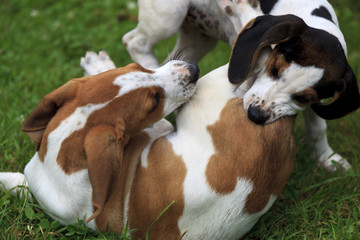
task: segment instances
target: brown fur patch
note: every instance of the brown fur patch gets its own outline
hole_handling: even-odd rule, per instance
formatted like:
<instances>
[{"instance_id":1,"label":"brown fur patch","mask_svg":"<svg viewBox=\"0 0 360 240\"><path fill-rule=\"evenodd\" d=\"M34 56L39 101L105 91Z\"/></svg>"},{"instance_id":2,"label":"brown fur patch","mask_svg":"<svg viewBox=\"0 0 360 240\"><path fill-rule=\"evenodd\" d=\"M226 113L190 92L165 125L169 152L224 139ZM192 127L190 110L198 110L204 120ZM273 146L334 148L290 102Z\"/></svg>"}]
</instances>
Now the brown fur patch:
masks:
<instances>
[{"instance_id":1,"label":"brown fur patch","mask_svg":"<svg viewBox=\"0 0 360 240\"><path fill-rule=\"evenodd\" d=\"M41 116L42 119L46 118L46 115L56 110L56 113L53 117L49 116L47 122L42 122L41 127L46 128L41 137L42 139L39 148L39 157L42 162L47 151L47 138L50 133L60 125L61 121L67 118L74 112L76 108L90 103L97 104L105 102L115 97L119 91L119 87L113 84L114 79L119 76L131 72L138 71L150 73L154 72L144 68L137 64L133 63L124 67L115 69L96 75L71 80L51 93L47 94L39 104L29 116L25 122L23 129L26 132L38 127L38 120ZM52 102L56 104L50 105L49 102ZM46 109L51 106L54 109Z\"/></svg>"},{"instance_id":2,"label":"brown fur patch","mask_svg":"<svg viewBox=\"0 0 360 240\"><path fill-rule=\"evenodd\" d=\"M114 100L104 107L94 112L88 117L86 125L81 130L73 132L68 138L63 141L58 157L57 162L61 166L65 173L70 174L86 168L86 155L83 147L85 138L88 132L94 127L98 125L107 125L112 127L115 129L116 124L119 119L123 119L125 123L125 137L129 137L137 133L149 124L161 119L163 113L164 101L160 101L159 105L155 111L150 114L147 112L152 107L147 105L152 104L152 99L148 99L148 94L149 90L154 88L156 91L161 92L164 96L164 89L157 87L150 88L140 88L132 91Z\"/></svg>"},{"instance_id":3,"label":"brown fur patch","mask_svg":"<svg viewBox=\"0 0 360 240\"><path fill-rule=\"evenodd\" d=\"M266 65L266 69L267 75L271 77L275 80L290 66L290 63L287 62L284 56L285 55L279 54L277 50L273 50L275 51L272 51L265 64Z\"/></svg>"},{"instance_id":4,"label":"brown fur patch","mask_svg":"<svg viewBox=\"0 0 360 240\"><path fill-rule=\"evenodd\" d=\"M104 208L100 215L97 216L95 220L97 226L100 231L106 231L106 227L109 226L111 231L116 232L120 234L124 225L124 206L125 198L130 191L130 187L134 177L136 168L142 152L143 150L149 142L150 138L147 133L143 132L142 133L132 138L129 142L124 150L123 165L120 173L118 182L114 182L115 188L111 191L112 193L104 207Z\"/></svg>"},{"instance_id":5,"label":"brown fur patch","mask_svg":"<svg viewBox=\"0 0 360 240\"><path fill-rule=\"evenodd\" d=\"M304 106L311 105L311 104L319 102L319 99L317 93L314 88L310 87L309 87L304 90L303 91L292 96L294 100L295 100L297 105L302 106Z\"/></svg>"},{"instance_id":6,"label":"brown fur patch","mask_svg":"<svg viewBox=\"0 0 360 240\"><path fill-rule=\"evenodd\" d=\"M131 229L137 229L133 234L135 238L144 238L147 230L163 210L173 201L175 202L158 220L153 226L149 239L180 239L181 235L177 223L184 209L184 205L183 186L186 174L186 167L181 157L175 154L169 141L164 136L155 141L150 149L148 157L148 166L145 168L139 164L136 174L136 180L133 184L131 191L128 216L129 216L129 225Z\"/></svg>"},{"instance_id":7,"label":"brown fur patch","mask_svg":"<svg viewBox=\"0 0 360 240\"><path fill-rule=\"evenodd\" d=\"M247 198L245 207L247 212L251 214L260 211L267 205L270 195L279 195L292 171L293 167L293 162L296 150L293 132L294 118L284 118L270 124L263 126L257 125L248 120L243 108L242 100L238 99L231 99L222 112L220 118L215 124L208 127L208 130L212 137L216 153L211 158L207 167L206 173L207 181L212 188L217 192L223 194L227 194L233 191L239 178L245 178L249 180L253 183L253 190Z\"/></svg>"}]
</instances>

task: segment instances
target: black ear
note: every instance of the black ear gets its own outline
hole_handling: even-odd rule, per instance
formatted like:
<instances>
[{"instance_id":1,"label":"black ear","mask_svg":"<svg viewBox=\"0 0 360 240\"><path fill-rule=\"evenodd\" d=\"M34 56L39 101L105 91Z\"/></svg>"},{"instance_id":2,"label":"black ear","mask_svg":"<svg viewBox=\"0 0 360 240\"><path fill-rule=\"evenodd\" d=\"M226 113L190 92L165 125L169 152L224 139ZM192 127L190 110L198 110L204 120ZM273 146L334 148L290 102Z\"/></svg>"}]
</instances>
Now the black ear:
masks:
<instances>
[{"instance_id":1,"label":"black ear","mask_svg":"<svg viewBox=\"0 0 360 240\"><path fill-rule=\"evenodd\" d=\"M247 24L239 35L233 46L232 52L229 63L228 75L230 83L242 83L250 74L254 67L261 50L265 47L287 41L293 37L302 35L305 30L308 27L302 19L293 15L271 16L273 15L264 15L258 17Z\"/></svg>"},{"instance_id":2,"label":"black ear","mask_svg":"<svg viewBox=\"0 0 360 240\"><path fill-rule=\"evenodd\" d=\"M360 98L357 80L349 64L347 62L347 69L342 80L340 85L341 89L335 91L335 95L332 101L326 104L313 104L312 108L316 114L325 119L330 120L339 118L345 116L345 115L354 111L360 107Z\"/></svg>"}]
</instances>

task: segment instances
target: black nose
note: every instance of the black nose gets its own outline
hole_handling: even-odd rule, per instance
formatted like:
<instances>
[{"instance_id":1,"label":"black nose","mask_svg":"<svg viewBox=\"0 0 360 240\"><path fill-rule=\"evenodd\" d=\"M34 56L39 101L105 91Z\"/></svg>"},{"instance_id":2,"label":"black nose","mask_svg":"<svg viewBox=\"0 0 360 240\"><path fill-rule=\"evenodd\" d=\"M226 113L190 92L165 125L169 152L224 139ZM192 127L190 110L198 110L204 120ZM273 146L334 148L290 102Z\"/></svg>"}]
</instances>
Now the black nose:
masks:
<instances>
[{"instance_id":1,"label":"black nose","mask_svg":"<svg viewBox=\"0 0 360 240\"><path fill-rule=\"evenodd\" d=\"M255 106L250 105L248 109L248 118L252 121L257 124L264 124L269 117L269 115L258 106L253 107Z\"/></svg>"},{"instance_id":2,"label":"black nose","mask_svg":"<svg viewBox=\"0 0 360 240\"><path fill-rule=\"evenodd\" d=\"M190 82L195 82L199 79L200 73L199 67L195 63L189 62L187 67L190 73Z\"/></svg>"}]
</instances>

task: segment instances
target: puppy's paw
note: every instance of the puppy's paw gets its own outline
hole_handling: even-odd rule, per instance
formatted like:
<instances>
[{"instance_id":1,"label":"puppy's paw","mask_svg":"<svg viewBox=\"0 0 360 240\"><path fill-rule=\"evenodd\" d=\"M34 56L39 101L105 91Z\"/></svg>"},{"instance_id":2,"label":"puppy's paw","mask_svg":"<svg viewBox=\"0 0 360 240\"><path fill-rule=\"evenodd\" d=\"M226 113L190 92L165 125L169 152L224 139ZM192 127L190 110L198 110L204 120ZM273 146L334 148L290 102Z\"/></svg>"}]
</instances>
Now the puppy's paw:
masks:
<instances>
[{"instance_id":1,"label":"puppy's paw","mask_svg":"<svg viewBox=\"0 0 360 240\"><path fill-rule=\"evenodd\" d=\"M81 66L84 70L84 75L86 76L95 75L115 68L115 65L109 56L106 51L100 51L98 55L94 52L90 51L88 51L85 56L85 57L81 58L80 64Z\"/></svg>"},{"instance_id":2,"label":"puppy's paw","mask_svg":"<svg viewBox=\"0 0 360 240\"><path fill-rule=\"evenodd\" d=\"M151 139L156 139L160 137L168 134L174 132L174 128L171 123L164 118L156 122L151 126L148 126L144 131L148 133Z\"/></svg>"},{"instance_id":3,"label":"puppy's paw","mask_svg":"<svg viewBox=\"0 0 360 240\"><path fill-rule=\"evenodd\" d=\"M24 174L17 172L3 172L1 173L0 174L0 190L9 191L10 191L11 195L15 196L20 195L20 197L24 196L28 196L28 200L33 203L33 200L31 194L27 191L28 184Z\"/></svg>"},{"instance_id":4,"label":"puppy's paw","mask_svg":"<svg viewBox=\"0 0 360 240\"><path fill-rule=\"evenodd\" d=\"M352 167L350 163L344 158L339 154L332 152L331 154L327 153L327 154L324 153L320 155L317 159L317 160L327 171L332 172L339 170L345 171L345 172L351 169Z\"/></svg>"}]
</instances>

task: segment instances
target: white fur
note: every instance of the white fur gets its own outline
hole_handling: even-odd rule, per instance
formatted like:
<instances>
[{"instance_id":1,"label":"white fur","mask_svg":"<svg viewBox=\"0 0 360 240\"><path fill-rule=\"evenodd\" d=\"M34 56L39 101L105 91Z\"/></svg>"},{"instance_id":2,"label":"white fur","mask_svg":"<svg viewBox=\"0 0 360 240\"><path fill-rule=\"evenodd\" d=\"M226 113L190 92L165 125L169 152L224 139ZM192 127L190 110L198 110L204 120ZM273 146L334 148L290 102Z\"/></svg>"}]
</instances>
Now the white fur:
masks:
<instances>
[{"instance_id":1,"label":"white fur","mask_svg":"<svg viewBox=\"0 0 360 240\"><path fill-rule=\"evenodd\" d=\"M84 76L86 76L95 75L115 68L115 64L112 61L106 51L100 51L98 55L94 52L90 51L87 51L85 57L81 58L80 64L84 70Z\"/></svg>"}]
</instances>

